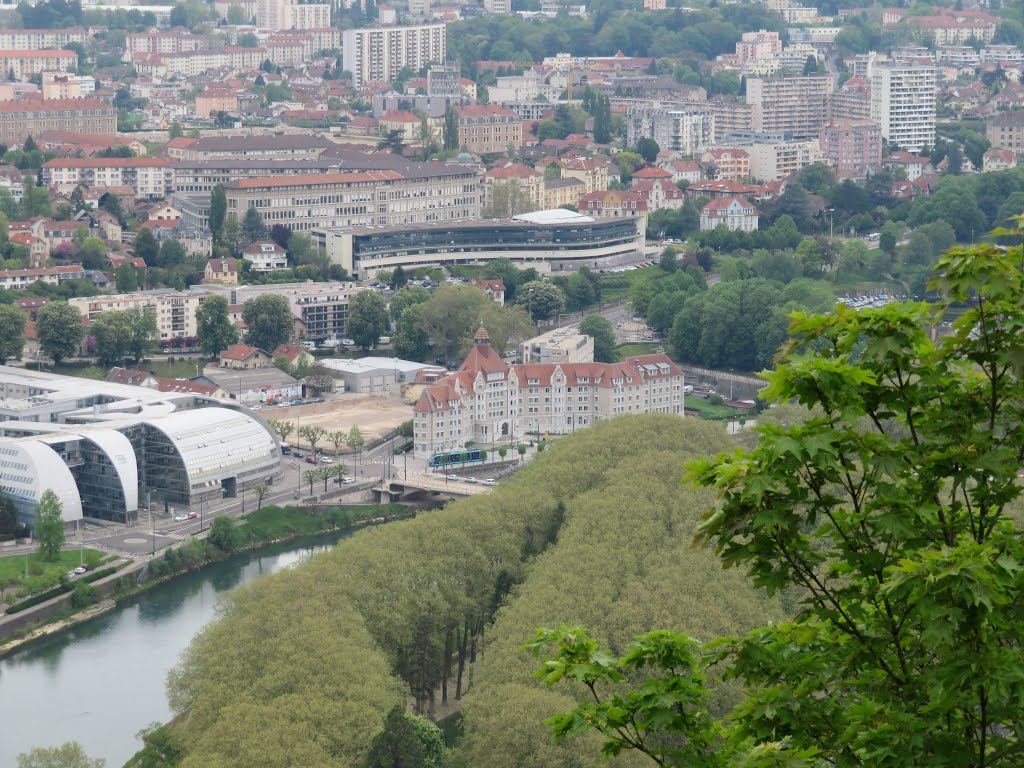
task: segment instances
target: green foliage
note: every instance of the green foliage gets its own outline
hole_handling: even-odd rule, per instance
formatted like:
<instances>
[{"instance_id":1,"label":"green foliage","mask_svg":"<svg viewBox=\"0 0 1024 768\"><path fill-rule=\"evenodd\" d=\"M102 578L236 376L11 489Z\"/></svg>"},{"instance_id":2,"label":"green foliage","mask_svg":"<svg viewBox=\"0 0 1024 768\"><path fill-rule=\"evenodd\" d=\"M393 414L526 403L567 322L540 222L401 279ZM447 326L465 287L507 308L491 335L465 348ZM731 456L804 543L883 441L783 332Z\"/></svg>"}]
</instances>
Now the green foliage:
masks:
<instances>
[{"instance_id":1,"label":"green foliage","mask_svg":"<svg viewBox=\"0 0 1024 768\"><path fill-rule=\"evenodd\" d=\"M524 308L535 322L554 318L565 309L566 299L564 292L556 285L540 281L532 281L520 287L517 292L516 303Z\"/></svg>"},{"instance_id":2,"label":"green foliage","mask_svg":"<svg viewBox=\"0 0 1024 768\"><path fill-rule=\"evenodd\" d=\"M405 309L416 304L423 303L430 300L431 295L429 291L421 286L417 285L405 285L397 290L391 300L389 307L391 318L397 323Z\"/></svg>"},{"instance_id":3,"label":"green foliage","mask_svg":"<svg viewBox=\"0 0 1024 768\"><path fill-rule=\"evenodd\" d=\"M30 752L17 755L17 768L102 768L106 765L106 761L102 759L91 759L77 742L69 741L57 747L49 748L34 748Z\"/></svg>"},{"instance_id":4,"label":"green foliage","mask_svg":"<svg viewBox=\"0 0 1024 768\"><path fill-rule=\"evenodd\" d=\"M403 707L396 705L389 712L384 722L384 730L374 738L363 762L364 768L442 768L445 764L443 743L439 729L431 723L405 711Z\"/></svg>"},{"instance_id":5,"label":"green foliage","mask_svg":"<svg viewBox=\"0 0 1024 768\"><path fill-rule=\"evenodd\" d=\"M594 340L594 361L599 362L615 362L617 358L614 331L609 320L601 315L592 315L587 317L581 322L579 330L581 334L591 336Z\"/></svg>"},{"instance_id":6,"label":"green foliage","mask_svg":"<svg viewBox=\"0 0 1024 768\"><path fill-rule=\"evenodd\" d=\"M215 518L211 526L207 541L221 551L227 553L234 551L239 545L239 539L237 526L233 518L221 515Z\"/></svg>"},{"instance_id":7,"label":"green foliage","mask_svg":"<svg viewBox=\"0 0 1024 768\"><path fill-rule=\"evenodd\" d=\"M468 350L473 336L482 321L490 336L492 347L501 354L513 340L525 338L534 331L529 317L522 308L500 306L479 289L471 286L445 284L434 291L429 301L411 307L402 314L412 313L405 329L415 344L411 349L422 350L425 339L430 339L439 353L448 359L461 359Z\"/></svg>"},{"instance_id":8,"label":"green foliage","mask_svg":"<svg viewBox=\"0 0 1024 768\"><path fill-rule=\"evenodd\" d=\"M133 246L135 256L143 259L146 265L150 267L158 266L159 246L150 229L144 227L139 230Z\"/></svg>"},{"instance_id":9,"label":"green foliage","mask_svg":"<svg viewBox=\"0 0 1024 768\"><path fill-rule=\"evenodd\" d=\"M242 245L245 246L255 241L268 238L268 230L263 220L261 215L254 206L250 206L246 212L241 225L242 235Z\"/></svg>"},{"instance_id":10,"label":"green foliage","mask_svg":"<svg viewBox=\"0 0 1024 768\"><path fill-rule=\"evenodd\" d=\"M265 294L246 300L243 305L243 319L247 327L246 343L272 353L279 345L288 341L293 333L294 321L290 305L285 297L277 294Z\"/></svg>"},{"instance_id":11,"label":"green foliage","mask_svg":"<svg viewBox=\"0 0 1024 768\"><path fill-rule=\"evenodd\" d=\"M157 723L153 723L148 727L139 731L137 736L143 743L143 748L138 752L126 763L125 768L163 768L167 766L177 766L184 755L184 747L176 730L170 727Z\"/></svg>"},{"instance_id":12,"label":"green foliage","mask_svg":"<svg viewBox=\"0 0 1024 768\"><path fill-rule=\"evenodd\" d=\"M154 316L141 308L134 308L126 310L107 310L100 314L90 325L90 333L95 339L96 353L102 362L109 365L122 363L128 358L133 358L136 362L155 347L159 334Z\"/></svg>"},{"instance_id":13,"label":"green foliage","mask_svg":"<svg viewBox=\"0 0 1024 768\"><path fill-rule=\"evenodd\" d=\"M26 323L26 315L13 305L0 305L0 365L5 365L8 359L19 359L24 345L24 331Z\"/></svg>"},{"instance_id":14,"label":"green foliage","mask_svg":"<svg viewBox=\"0 0 1024 768\"><path fill-rule=\"evenodd\" d=\"M387 306L380 294L372 290L363 290L355 293L350 300L348 310L346 331L348 336L353 340L364 350L369 350L376 345L379 337L385 334L389 327L389 320Z\"/></svg>"},{"instance_id":15,"label":"green foliage","mask_svg":"<svg viewBox=\"0 0 1024 768\"><path fill-rule=\"evenodd\" d=\"M217 356L222 351L238 341L238 329L229 317L229 307L226 297L217 295L207 297L196 311L196 322L199 341L203 352L212 356Z\"/></svg>"},{"instance_id":16,"label":"green foliage","mask_svg":"<svg viewBox=\"0 0 1024 768\"><path fill-rule=\"evenodd\" d=\"M55 492L48 488L42 493L36 506L35 514L34 535L38 542L38 551L41 558L50 561L58 560L65 538L65 529L62 515L63 507Z\"/></svg>"},{"instance_id":17,"label":"green foliage","mask_svg":"<svg viewBox=\"0 0 1024 768\"><path fill-rule=\"evenodd\" d=\"M226 219L227 208L226 193L222 184L217 184L212 188L210 208L208 219L208 225L213 235L214 242L217 243L221 242Z\"/></svg>"},{"instance_id":18,"label":"green foliage","mask_svg":"<svg viewBox=\"0 0 1024 768\"><path fill-rule=\"evenodd\" d=\"M92 605L99 601L100 596L98 588L87 582L80 580L75 582L71 597L71 604L74 609L82 609Z\"/></svg>"},{"instance_id":19,"label":"green foliage","mask_svg":"<svg viewBox=\"0 0 1024 768\"><path fill-rule=\"evenodd\" d=\"M51 301L38 308L36 315L36 332L39 336L39 344L44 354L48 354L58 364L64 358L74 354L82 340L85 330L81 312L66 301Z\"/></svg>"}]
</instances>

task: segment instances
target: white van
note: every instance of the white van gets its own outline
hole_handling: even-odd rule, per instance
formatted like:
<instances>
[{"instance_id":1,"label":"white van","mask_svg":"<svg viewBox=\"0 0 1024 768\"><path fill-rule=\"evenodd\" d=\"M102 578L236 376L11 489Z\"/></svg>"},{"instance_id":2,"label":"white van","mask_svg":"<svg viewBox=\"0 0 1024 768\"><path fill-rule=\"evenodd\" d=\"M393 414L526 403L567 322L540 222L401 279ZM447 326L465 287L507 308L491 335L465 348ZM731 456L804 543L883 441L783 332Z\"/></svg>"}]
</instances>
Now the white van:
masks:
<instances>
[{"instance_id":1,"label":"white van","mask_svg":"<svg viewBox=\"0 0 1024 768\"><path fill-rule=\"evenodd\" d=\"M303 341L301 345L304 349L308 350L312 350L316 349L316 343L311 341Z\"/></svg>"},{"instance_id":2,"label":"white van","mask_svg":"<svg viewBox=\"0 0 1024 768\"><path fill-rule=\"evenodd\" d=\"M387 336L380 336L377 343L380 345L386 345L391 343L391 337Z\"/></svg>"}]
</instances>

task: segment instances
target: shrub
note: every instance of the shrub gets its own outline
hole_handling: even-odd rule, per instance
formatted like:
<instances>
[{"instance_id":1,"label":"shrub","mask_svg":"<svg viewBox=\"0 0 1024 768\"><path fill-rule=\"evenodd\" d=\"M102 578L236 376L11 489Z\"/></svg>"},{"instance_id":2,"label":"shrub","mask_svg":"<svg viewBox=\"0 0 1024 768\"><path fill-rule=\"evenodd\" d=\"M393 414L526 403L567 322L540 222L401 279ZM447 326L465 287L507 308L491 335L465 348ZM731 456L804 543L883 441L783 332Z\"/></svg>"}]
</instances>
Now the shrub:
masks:
<instances>
[{"instance_id":1,"label":"shrub","mask_svg":"<svg viewBox=\"0 0 1024 768\"><path fill-rule=\"evenodd\" d=\"M725 401L721 395L717 394L713 394L708 396L707 403L711 405L723 405Z\"/></svg>"},{"instance_id":2,"label":"shrub","mask_svg":"<svg viewBox=\"0 0 1024 768\"><path fill-rule=\"evenodd\" d=\"M58 586L27 599L7 609L6 614L13 614L42 603L48 600L71 591L72 587L68 584Z\"/></svg>"},{"instance_id":3,"label":"shrub","mask_svg":"<svg viewBox=\"0 0 1024 768\"><path fill-rule=\"evenodd\" d=\"M84 581L76 582L72 591L71 602L72 607L78 609L85 608L98 602L100 595L98 588Z\"/></svg>"}]
</instances>

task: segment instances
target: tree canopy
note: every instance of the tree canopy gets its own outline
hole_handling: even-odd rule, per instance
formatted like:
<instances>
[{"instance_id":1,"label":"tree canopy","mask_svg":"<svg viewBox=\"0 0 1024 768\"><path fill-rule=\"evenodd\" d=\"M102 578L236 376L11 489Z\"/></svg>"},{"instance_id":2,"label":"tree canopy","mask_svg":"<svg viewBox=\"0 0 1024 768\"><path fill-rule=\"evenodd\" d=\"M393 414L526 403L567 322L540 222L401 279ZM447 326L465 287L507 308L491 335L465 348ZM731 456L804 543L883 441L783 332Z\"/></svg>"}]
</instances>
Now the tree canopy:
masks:
<instances>
[{"instance_id":1,"label":"tree canopy","mask_svg":"<svg viewBox=\"0 0 1024 768\"><path fill-rule=\"evenodd\" d=\"M286 297L276 294L264 294L245 301L243 305L243 319L247 327L246 342L251 345L264 350L272 354L276 348L290 339L293 333L294 321L290 305Z\"/></svg>"}]
</instances>

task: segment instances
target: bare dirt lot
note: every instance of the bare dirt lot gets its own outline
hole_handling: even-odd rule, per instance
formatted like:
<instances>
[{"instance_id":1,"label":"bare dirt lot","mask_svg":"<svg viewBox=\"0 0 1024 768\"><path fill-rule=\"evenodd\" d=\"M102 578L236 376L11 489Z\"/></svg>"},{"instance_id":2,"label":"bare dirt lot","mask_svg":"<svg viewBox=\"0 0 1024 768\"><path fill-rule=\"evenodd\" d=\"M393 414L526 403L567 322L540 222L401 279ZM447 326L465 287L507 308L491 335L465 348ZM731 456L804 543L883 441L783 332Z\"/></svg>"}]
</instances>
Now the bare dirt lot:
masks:
<instances>
[{"instance_id":1,"label":"bare dirt lot","mask_svg":"<svg viewBox=\"0 0 1024 768\"><path fill-rule=\"evenodd\" d=\"M342 394L322 403L309 405L265 408L261 415L269 420L291 422L299 427L315 423L330 431L350 431L353 426L358 426L367 442L389 432L413 417L413 407L394 398L356 394ZM318 449L333 454L333 445L326 442L318 442ZM294 431L286 442L296 446L298 438ZM301 447L308 448L308 444L303 441Z\"/></svg>"}]
</instances>

